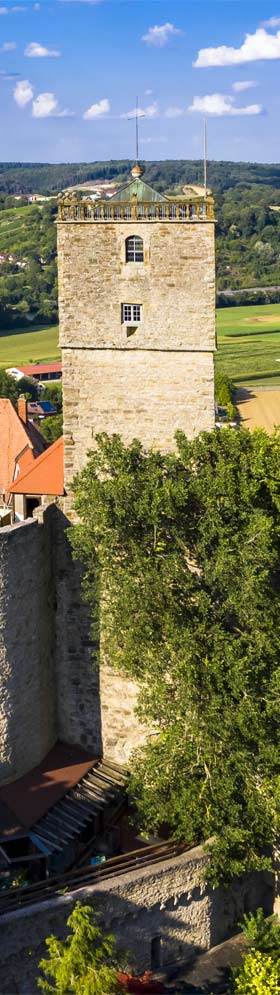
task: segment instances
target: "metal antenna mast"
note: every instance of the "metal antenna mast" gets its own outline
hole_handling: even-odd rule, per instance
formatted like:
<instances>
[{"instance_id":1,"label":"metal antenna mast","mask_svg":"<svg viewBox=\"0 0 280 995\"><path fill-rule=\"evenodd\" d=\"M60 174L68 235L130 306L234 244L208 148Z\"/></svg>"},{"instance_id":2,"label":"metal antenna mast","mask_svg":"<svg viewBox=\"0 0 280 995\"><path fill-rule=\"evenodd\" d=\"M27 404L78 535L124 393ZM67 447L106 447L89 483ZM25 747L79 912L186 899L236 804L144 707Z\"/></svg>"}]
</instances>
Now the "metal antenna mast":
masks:
<instances>
[{"instance_id":1,"label":"metal antenna mast","mask_svg":"<svg viewBox=\"0 0 280 995\"><path fill-rule=\"evenodd\" d=\"M207 194L207 133L206 118L204 118L204 194L206 200Z\"/></svg>"},{"instance_id":2,"label":"metal antenna mast","mask_svg":"<svg viewBox=\"0 0 280 995\"><path fill-rule=\"evenodd\" d=\"M138 96L136 96L136 113L135 117L136 125L136 161L138 164L139 154L139 131L138 114L139 110L138 103Z\"/></svg>"},{"instance_id":3,"label":"metal antenna mast","mask_svg":"<svg viewBox=\"0 0 280 995\"><path fill-rule=\"evenodd\" d=\"M127 120L133 120L135 117L136 137L136 162L138 165L139 157L139 120L140 116L142 118L146 116L143 112L139 113L139 105L138 96L136 96L136 103L135 114L130 115Z\"/></svg>"}]
</instances>

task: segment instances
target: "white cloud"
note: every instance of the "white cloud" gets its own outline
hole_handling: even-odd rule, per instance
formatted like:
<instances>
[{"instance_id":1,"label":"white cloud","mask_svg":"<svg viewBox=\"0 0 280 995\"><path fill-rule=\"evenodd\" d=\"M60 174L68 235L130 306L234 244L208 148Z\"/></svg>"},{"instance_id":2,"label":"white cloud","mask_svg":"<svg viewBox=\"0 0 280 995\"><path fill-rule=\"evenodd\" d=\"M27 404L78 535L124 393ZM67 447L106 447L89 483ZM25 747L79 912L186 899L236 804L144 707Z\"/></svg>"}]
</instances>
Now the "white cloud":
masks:
<instances>
[{"instance_id":1,"label":"white cloud","mask_svg":"<svg viewBox=\"0 0 280 995\"><path fill-rule=\"evenodd\" d=\"M145 91L145 95L147 96L151 96L153 94L153 90L151 89L146 89Z\"/></svg>"},{"instance_id":2,"label":"white cloud","mask_svg":"<svg viewBox=\"0 0 280 995\"><path fill-rule=\"evenodd\" d=\"M200 112L215 116L225 116L258 115L262 113L263 107L258 104L254 104L243 107L238 107L234 106L234 98L232 96L217 94L206 95L202 97L195 96L193 99L193 104L188 107L188 110L194 112Z\"/></svg>"},{"instance_id":3,"label":"white cloud","mask_svg":"<svg viewBox=\"0 0 280 995\"><path fill-rule=\"evenodd\" d=\"M108 98L103 98L98 102L93 104L84 112L83 117L86 120L90 120L101 117L106 114L110 111L110 104Z\"/></svg>"},{"instance_id":4,"label":"white cloud","mask_svg":"<svg viewBox=\"0 0 280 995\"><path fill-rule=\"evenodd\" d=\"M154 102L145 108L138 107L138 109L134 108L129 111L123 113L119 116L123 119L127 119L130 118L135 117L137 112L139 117L153 118L157 116L158 112L158 103Z\"/></svg>"},{"instance_id":5,"label":"white cloud","mask_svg":"<svg viewBox=\"0 0 280 995\"><path fill-rule=\"evenodd\" d=\"M37 42L30 42L27 46L24 52L24 55L31 58L36 57L40 58L47 57L59 57L61 53L57 50L53 49L49 49L41 44Z\"/></svg>"},{"instance_id":6,"label":"white cloud","mask_svg":"<svg viewBox=\"0 0 280 995\"><path fill-rule=\"evenodd\" d=\"M165 116L168 118L176 118L182 115L183 114L183 110L179 107L175 106L171 106L167 108L165 112Z\"/></svg>"},{"instance_id":7,"label":"white cloud","mask_svg":"<svg viewBox=\"0 0 280 995\"><path fill-rule=\"evenodd\" d=\"M50 92L45 92L40 94L33 100L32 111L32 116L36 118L59 117L73 117L75 113L66 108L60 111L58 101L54 93Z\"/></svg>"},{"instance_id":8,"label":"white cloud","mask_svg":"<svg viewBox=\"0 0 280 995\"><path fill-rule=\"evenodd\" d=\"M176 28L172 23L168 22L162 25L155 25L149 28L147 34L143 35L141 40L147 43L157 47L163 47L167 44L171 37L182 35L183 33L180 29Z\"/></svg>"},{"instance_id":9,"label":"white cloud","mask_svg":"<svg viewBox=\"0 0 280 995\"><path fill-rule=\"evenodd\" d=\"M17 47L17 45L16 43L11 41L12 42L8 42L4 43L0 50L0 51L5 52L15 51Z\"/></svg>"},{"instance_id":10,"label":"white cloud","mask_svg":"<svg viewBox=\"0 0 280 995\"><path fill-rule=\"evenodd\" d=\"M8 8L6 7L1 6L0 9L0 15L4 15L8 14Z\"/></svg>"},{"instance_id":11,"label":"white cloud","mask_svg":"<svg viewBox=\"0 0 280 995\"><path fill-rule=\"evenodd\" d=\"M221 66L243 64L260 60L280 59L280 30L274 35L270 34L263 28L258 28L254 34L246 34L244 42L239 49L224 45L214 48L201 49L198 53L197 60L192 64L196 67Z\"/></svg>"},{"instance_id":12,"label":"white cloud","mask_svg":"<svg viewBox=\"0 0 280 995\"><path fill-rule=\"evenodd\" d=\"M255 88L258 84L254 81L249 81L243 80L245 81L237 81L232 84L232 89L237 92L242 92L252 88Z\"/></svg>"},{"instance_id":13,"label":"white cloud","mask_svg":"<svg viewBox=\"0 0 280 995\"><path fill-rule=\"evenodd\" d=\"M53 93L45 92L46 93L39 94L33 102L32 109L32 116L38 118L43 118L48 117L57 111L58 107L58 101Z\"/></svg>"},{"instance_id":14,"label":"white cloud","mask_svg":"<svg viewBox=\"0 0 280 995\"><path fill-rule=\"evenodd\" d=\"M34 11L38 12L40 9L40 3L35 3L34 6Z\"/></svg>"},{"instance_id":15,"label":"white cloud","mask_svg":"<svg viewBox=\"0 0 280 995\"><path fill-rule=\"evenodd\" d=\"M280 17L278 16L273 16L267 20L263 22L263 27L279 27L280 25Z\"/></svg>"},{"instance_id":16,"label":"white cloud","mask_svg":"<svg viewBox=\"0 0 280 995\"><path fill-rule=\"evenodd\" d=\"M32 84L27 80L20 80L16 85L14 91L14 97L15 101L19 107L24 108L33 98L34 94Z\"/></svg>"}]
</instances>

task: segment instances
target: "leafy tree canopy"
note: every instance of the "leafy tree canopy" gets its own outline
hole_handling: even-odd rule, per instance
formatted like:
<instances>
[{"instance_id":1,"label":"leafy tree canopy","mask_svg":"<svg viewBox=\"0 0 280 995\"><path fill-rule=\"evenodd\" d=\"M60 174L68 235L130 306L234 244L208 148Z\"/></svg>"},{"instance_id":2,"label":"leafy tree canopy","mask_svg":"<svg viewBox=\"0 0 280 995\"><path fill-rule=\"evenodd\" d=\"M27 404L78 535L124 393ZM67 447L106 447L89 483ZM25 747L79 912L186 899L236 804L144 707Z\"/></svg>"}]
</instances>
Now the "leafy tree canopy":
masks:
<instances>
[{"instance_id":1,"label":"leafy tree canopy","mask_svg":"<svg viewBox=\"0 0 280 995\"><path fill-rule=\"evenodd\" d=\"M134 760L131 783L142 828L154 831L167 822L173 835L190 844L213 837L209 876L214 884L244 870L268 866L267 849L279 831L280 803L280 739L279 716L280 692L279 642L280 432L268 437L262 430L254 433L225 431L200 434L193 442L178 432L176 454L165 455L154 451L145 452L137 440L126 448L119 436L98 435L96 450L89 455L88 465L74 481L75 503L81 522L71 531L74 553L85 563L85 594L91 606L95 636L102 626L103 647L112 664L140 682L139 713L154 733Z\"/></svg>"},{"instance_id":2,"label":"leafy tree canopy","mask_svg":"<svg viewBox=\"0 0 280 995\"><path fill-rule=\"evenodd\" d=\"M50 444L54 442L62 435L63 427L63 417L61 413L56 415L45 417L41 422L40 426L40 430L44 437Z\"/></svg>"},{"instance_id":3,"label":"leafy tree canopy","mask_svg":"<svg viewBox=\"0 0 280 995\"><path fill-rule=\"evenodd\" d=\"M22 394L36 401L38 395L37 386L34 382L26 377L21 378L21 380L17 381L3 369L0 369L0 397L8 399L16 406L17 399Z\"/></svg>"},{"instance_id":4,"label":"leafy tree canopy","mask_svg":"<svg viewBox=\"0 0 280 995\"><path fill-rule=\"evenodd\" d=\"M116 995L121 990L117 978L115 943L113 935L102 936L101 928L96 924L96 914L90 906L83 906L79 901L67 921L71 931L64 942L53 935L46 940L48 957L41 960L39 967L45 976L39 978L38 985L44 992L62 995L112 995Z\"/></svg>"},{"instance_id":5,"label":"leafy tree canopy","mask_svg":"<svg viewBox=\"0 0 280 995\"><path fill-rule=\"evenodd\" d=\"M233 969L232 976L233 980L232 991L237 995L279 995L280 989L280 924L277 915L272 915L265 919L263 911L260 907L256 913L244 917L243 929L246 939L246 945L249 949L240 968Z\"/></svg>"}]
</instances>

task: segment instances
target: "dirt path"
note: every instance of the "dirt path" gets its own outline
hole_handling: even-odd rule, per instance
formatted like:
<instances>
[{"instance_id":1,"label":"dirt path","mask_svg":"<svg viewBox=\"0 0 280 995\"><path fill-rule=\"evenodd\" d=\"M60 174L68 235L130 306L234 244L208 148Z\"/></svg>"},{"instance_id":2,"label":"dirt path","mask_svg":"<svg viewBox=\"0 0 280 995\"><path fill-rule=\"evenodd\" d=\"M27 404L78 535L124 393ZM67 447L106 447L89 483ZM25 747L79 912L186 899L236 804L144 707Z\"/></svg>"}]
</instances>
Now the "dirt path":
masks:
<instances>
[{"instance_id":1,"label":"dirt path","mask_svg":"<svg viewBox=\"0 0 280 995\"><path fill-rule=\"evenodd\" d=\"M260 427L265 429L268 433L272 433L275 427L280 424L280 388L277 387L273 389L265 390L250 388L236 390L236 404L238 408L242 426L252 431L256 428Z\"/></svg>"}]
</instances>

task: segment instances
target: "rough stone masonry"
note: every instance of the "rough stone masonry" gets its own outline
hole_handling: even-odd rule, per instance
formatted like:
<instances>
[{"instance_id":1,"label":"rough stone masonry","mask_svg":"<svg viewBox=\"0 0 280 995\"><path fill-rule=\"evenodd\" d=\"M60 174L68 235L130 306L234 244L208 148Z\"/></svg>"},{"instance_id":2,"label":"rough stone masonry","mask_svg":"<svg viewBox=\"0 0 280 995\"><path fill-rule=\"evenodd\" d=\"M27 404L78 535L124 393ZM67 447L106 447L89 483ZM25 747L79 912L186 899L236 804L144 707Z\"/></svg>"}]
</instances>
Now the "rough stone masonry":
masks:
<instances>
[{"instance_id":1,"label":"rough stone masonry","mask_svg":"<svg viewBox=\"0 0 280 995\"><path fill-rule=\"evenodd\" d=\"M167 451L174 448L174 432L181 428L190 438L202 430L211 430L214 424L215 276L214 243L214 219L212 211L204 217L197 215L196 219L144 220L90 220L73 205L69 211L60 210L57 224L58 246L60 340L62 350L64 406L65 482L68 487L73 477L85 464L88 450L93 447L97 432L120 433L127 444L136 436L147 446L155 446ZM134 236L143 240L143 262L126 261L126 239ZM123 304L138 304L141 308L141 320L133 328L127 328L123 315ZM132 213L133 204L127 209Z\"/></svg>"}]
</instances>

